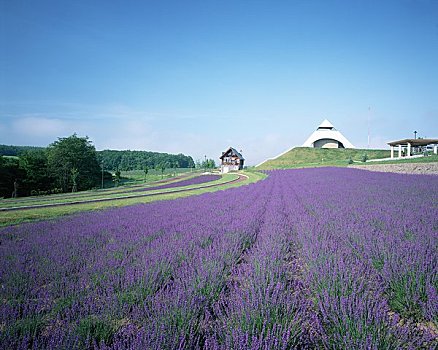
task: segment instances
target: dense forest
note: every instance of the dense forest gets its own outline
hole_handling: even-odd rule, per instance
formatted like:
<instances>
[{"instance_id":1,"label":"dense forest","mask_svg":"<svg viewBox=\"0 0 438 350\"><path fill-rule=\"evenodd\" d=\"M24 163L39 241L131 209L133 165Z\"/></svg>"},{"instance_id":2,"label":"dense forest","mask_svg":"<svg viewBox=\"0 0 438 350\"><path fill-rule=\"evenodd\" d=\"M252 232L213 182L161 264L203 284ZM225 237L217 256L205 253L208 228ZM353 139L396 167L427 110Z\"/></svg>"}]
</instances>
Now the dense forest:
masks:
<instances>
[{"instance_id":1,"label":"dense forest","mask_svg":"<svg viewBox=\"0 0 438 350\"><path fill-rule=\"evenodd\" d=\"M163 153L140 151L116 151L108 150L97 152L88 137L79 137L75 134L69 137L60 138L45 148L41 147L15 146L0 145L0 198L80 191L99 187L103 176L105 180L112 180L112 172L120 173L120 171L136 170L176 168L186 168L195 167L192 157L181 154L175 155Z\"/></svg>"},{"instance_id":2,"label":"dense forest","mask_svg":"<svg viewBox=\"0 0 438 350\"><path fill-rule=\"evenodd\" d=\"M0 145L0 156L18 156L23 153L27 151L34 150L40 150L44 149L44 147L26 146L3 145L2 145Z\"/></svg>"},{"instance_id":3,"label":"dense forest","mask_svg":"<svg viewBox=\"0 0 438 350\"><path fill-rule=\"evenodd\" d=\"M181 154L175 155L171 154L143 151L132 151L128 150L124 151L108 150L98 151L97 154L99 162L103 162L105 169L126 171L133 170L142 170L146 167L151 168L156 168L162 165L166 165L167 168L171 168L175 167L180 168L191 168L195 166L192 157Z\"/></svg>"},{"instance_id":4,"label":"dense forest","mask_svg":"<svg viewBox=\"0 0 438 350\"><path fill-rule=\"evenodd\" d=\"M164 164L168 168L176 167L179 168L191 168L196 166L191 156L180 154L175 155L173 154L144 151L137 151L125 150L121 151L117 150L104 150L102 151L96 151L97 157L99 164L103 162L105 170L112 171L118 170L122 171L137 170L142 170L146 167L150 168L156 168ZM19 156L24 154L29 151L41 151L46 149L43 147L21 146L0 145L0 156Z\"/></svg>"}]
</instances>

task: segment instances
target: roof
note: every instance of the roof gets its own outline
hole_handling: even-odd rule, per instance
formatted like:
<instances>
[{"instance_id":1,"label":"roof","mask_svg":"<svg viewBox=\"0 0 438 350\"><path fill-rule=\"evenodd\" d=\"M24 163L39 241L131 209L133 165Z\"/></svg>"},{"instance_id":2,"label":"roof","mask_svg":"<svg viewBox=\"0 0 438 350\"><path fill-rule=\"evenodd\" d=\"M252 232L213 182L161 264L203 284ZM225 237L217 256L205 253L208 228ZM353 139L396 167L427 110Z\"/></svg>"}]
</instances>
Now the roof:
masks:
<instances>
[{"instance_id":1,"label":"roof","mask_svg":"<svg viewBox=\"0 0 438 350\"><path fill-rule=\"evenodd\" d=\"M235 149L233 147L229 147L225 152L223 152L222 156L219 158L222 159L226 156L237 156L239 159L244 160L243 156Z\"/></svg>"},{"instance_id":2,"label":"roof","mask_svg":"<svg viewBox=\"0 0 438 350\"><path fill-rule=\"evenodd\" d=\"M388 142L388 145L392 146L403 145L411 144L411 146L423 146L431 144L438 144L438 139L403 139L396 141Z\"/></svg>"},{"instance_id":3,"label":"roof","mask_svg":"<svg viewBox=\"0 0 438 350\"><path fill-rule=\"evenodd\" d=\"M314 142L323 139L332 139L342 143L345 148L356 148L340 131L336 130L332 124L326 119L320 124L317 130L312 133L302 146L303 147L313 147Z\"/></svg>"},{"instance_id":4,"label":"roof","mask_svg":"<svg viewBox=\"0 0 438 350\"><path fill-rule=\"evenodd\" d=\"M335 127L326 119L319 125L318 129L332 129Z\"/></svg>"}]
</instances>

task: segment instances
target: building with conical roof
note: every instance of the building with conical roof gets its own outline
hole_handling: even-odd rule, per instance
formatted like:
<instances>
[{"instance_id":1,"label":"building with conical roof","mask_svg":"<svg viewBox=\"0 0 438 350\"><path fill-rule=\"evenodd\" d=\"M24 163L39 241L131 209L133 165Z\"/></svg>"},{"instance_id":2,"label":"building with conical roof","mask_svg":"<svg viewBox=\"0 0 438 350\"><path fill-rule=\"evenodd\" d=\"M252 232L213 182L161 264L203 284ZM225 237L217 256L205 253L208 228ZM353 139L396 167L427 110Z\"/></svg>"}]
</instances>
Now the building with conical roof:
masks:
<instances>
[{"instance_id":1,"label":"building with conical roof","mask_svg":"<svg viewBox=\"0 0 438 350\"><path fill-rule=\"evenodd\" d=\"M340 131L336 130L334 126L326 119L318 126L317 130L312 133L302 146L302 147L325 148L356 148L344 135L342 135Z\"/></svg>"}]
</instances>

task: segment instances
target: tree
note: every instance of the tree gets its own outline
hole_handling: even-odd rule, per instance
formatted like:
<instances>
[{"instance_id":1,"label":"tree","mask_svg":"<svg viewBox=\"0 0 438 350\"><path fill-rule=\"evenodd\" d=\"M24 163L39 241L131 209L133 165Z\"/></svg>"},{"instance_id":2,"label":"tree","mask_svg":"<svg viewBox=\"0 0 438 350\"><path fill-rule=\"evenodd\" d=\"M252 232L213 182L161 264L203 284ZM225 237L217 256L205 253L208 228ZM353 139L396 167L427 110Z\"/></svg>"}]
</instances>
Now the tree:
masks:
<instances>
[{"instance_id":1,"label":"tree","mask_svg":"<svg viewBox=\"0 0 438 350\"><path fill-rule=\"evenodd\" d=\"M72 186L72 192L77 192L77 180L79 173L78 169L75 167L74 166L71 170L71 174Z\"/></svg>"},{"instance_id":2,"label":"tree","mask_svg":"<svg viewBox=\"0 0 438 350\"><path fill-rule=\"evenodd\" d=\"M100 167L97 158L95 148L87 137L78 137L75 133L74 135L64 138L60 138L48 146L47 151L48 168L50 175L54 178L56 186L62 188L63 192L66 192L74 187L72 172L73 168L77 170L75 177L77 190L84 190L92 188L98 184L100 179Z\"/></svg>"},{"instance_id":3,"label":"tree","mask_svg":"<svg viewBox=\"0 0 438 350\"><path fill-rule=\"evenodd\" d=\"M144 174L144 180L146 183L146 178L149 170L148 166L144 166L144 170L143 168Z\"/></svg>"},{"instance_id":4,"label":"tree","mask_svg":"<svg viewBox=\"0 0 438 350\"><path fill-rule=\"evenodd\" d=\"M0 197L10 198L13 194L17 195L17 191L16 190L18 185L18 195L22 195L21 194L21 182L25 177L25 172L19 166L19 162L17 158L7 158L0 155Z\"/></svg>"},{"instance_id":5,"label":"tree","mask_svg":"<svg viewBox=\"0 0 438 350\"><path fill-rule=\"evenodd\" d=\"M50 178L48 171L48 163L47 154L45 149L32 149L25 151L20 155L19 160L20 168L24 170L26 174L25 178L22 183L22 190L25 194L29 195L33 191L39 192L40 191L47 191L52 187L52 183L53 179Z\"/></svg>"},{"instance_id":6,"label":"tree","mask_svg":"<svg viewBox=\"0 0 438 350\"><path fill-rule=\"evenodd\" d=\"M115 173L114 180L116 188L117 186L118 188L121 178L121 173L119 169L117 169Z\"/></svg>"},{"instance_id":7,"label":"tree","mask_svg":"<svg viewBox=\"0 0 438 350\"><path fill-rule=\"evenodd\" d=\"M172 166L174 172L174 176L176 176L176 170L178 167L178 162L174 162L172 165Z\"/></svg>"},{"instance_id":8,"label":"tree","mask_svg":"<svg viewBox=\"0 0 438 350\"><path fill-rule=\"evenodd\" d=\"M206 159L206 160L202 162L201 167L205 169L212 169L216 168L216 165L214 160L212 159Z\"/></svg>"},{"instance_id":9,"label":"tree","mask_svg":"<svg viewBox=\"0 0 438 350\"><path fill-rule=\"evenodd\" d=\"M166 170L166 165L165 163L161 163L159 166L159 168L161 171L162 179L163 179L165 168Z\"/></svg>"}]
</instances>

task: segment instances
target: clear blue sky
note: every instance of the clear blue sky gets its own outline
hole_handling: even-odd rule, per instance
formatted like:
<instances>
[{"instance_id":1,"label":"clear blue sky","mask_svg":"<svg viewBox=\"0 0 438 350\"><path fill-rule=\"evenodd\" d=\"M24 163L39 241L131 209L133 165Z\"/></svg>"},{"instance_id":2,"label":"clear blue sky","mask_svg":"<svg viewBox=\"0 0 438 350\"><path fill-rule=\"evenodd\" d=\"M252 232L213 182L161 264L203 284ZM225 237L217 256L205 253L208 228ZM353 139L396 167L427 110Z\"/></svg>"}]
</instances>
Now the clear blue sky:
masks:
<instances>
[{"instance_id":1,"label":"clear blue sky","mask_svg":"<svg viewBox=\"0 0 438 350\"><path fill-rule=\"evenodd\" d=\"M438 0L356 1L237 1L132 1L0 0L0 144L45 146L60 137L68 136L75 132L82 136L88 135L98 149L137 149L189 154L196 159L207 157L217 159L229 145L241 150L250 165L304 142L324 118L328 118L356 147L367 147L367 120L370 121L371 147L378 148L395 139L412 137L415 129L419 136L438 137Z\"/></svg>"}]
</instances>

